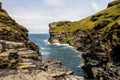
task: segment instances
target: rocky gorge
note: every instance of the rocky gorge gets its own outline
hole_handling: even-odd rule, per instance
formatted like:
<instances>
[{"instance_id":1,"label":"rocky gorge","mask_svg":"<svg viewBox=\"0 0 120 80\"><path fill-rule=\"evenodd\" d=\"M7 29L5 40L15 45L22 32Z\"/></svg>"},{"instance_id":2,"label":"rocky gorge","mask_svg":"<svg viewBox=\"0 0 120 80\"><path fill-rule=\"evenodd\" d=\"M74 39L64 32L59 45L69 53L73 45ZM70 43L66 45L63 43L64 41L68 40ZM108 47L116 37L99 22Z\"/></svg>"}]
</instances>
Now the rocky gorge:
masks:
<instances>
[{"instance_id":1,"label":"rocky gorge","mask_svg":"<svg viewBox=\"0 0 120 80\"><path fill-rule=\"evenodd\" d=\"M74 75L73 76L73 71L72 71L68 68L64 66L59 62L51 59L42 59L42 56L37 45L30 41L28 35L28 30L24 27L20 25L8 15L8 13L3 9L2 8L2 4L0 1L0 80L85 80L83 79L85 78Z\"/></svg>"},{"instance_id":2,"label":"rocky gorge","mask_svg":"<svg viewBox=\"0 0 120 80\"><path fill-rule=\"evenodd\" d=\"M61 44L65 43L69 44L77 49L78 51L83 52L82 55L82 56L84 60L84 66L82 67L88 76L90 78L93 80L120 80L120 4L119 0L118 1L114 1L108 4L108 8L97 13L82 20L73 22L68 21L64 21L54 22L49 24L50 30L49 29L50 35L49 42L52 43L61 43Z\"/></svg>"}]
</instances>

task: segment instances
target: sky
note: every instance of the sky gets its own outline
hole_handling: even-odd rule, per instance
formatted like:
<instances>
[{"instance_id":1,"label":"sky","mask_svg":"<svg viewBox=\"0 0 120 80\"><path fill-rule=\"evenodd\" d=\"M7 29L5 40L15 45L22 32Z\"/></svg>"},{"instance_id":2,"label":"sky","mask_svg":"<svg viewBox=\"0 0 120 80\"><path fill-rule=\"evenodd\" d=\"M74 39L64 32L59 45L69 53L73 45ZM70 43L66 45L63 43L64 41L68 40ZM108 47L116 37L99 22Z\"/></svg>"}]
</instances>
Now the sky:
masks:
<instances>
[{"instance_id":1,"label":"sky","mask_svg":"<svg viewBox=\"0 0 120 80\"><path fill-rule=\"evenodd\" d=\"M60 21L75 21L80 20L93 14L101 10L105 9L110 1L113 1L111 0L0 0L2 3L2 8L6 10L11 17L16 20L16 22L26 27L29 31L29 33L35 33L33 34L42 33L49 33L49 23Z\"/></svg>"}]
</instances>

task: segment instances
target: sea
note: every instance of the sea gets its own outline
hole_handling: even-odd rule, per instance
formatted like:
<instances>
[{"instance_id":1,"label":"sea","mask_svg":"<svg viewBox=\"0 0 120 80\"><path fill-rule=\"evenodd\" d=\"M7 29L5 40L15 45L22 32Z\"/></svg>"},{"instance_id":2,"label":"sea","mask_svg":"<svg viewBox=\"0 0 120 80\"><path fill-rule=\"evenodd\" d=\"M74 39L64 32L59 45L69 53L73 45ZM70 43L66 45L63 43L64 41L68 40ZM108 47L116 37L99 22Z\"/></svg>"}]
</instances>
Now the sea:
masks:
<instances>
[{"instance_id":1,"label":"sea","mask_svg":"<svg viewBox=\"0 0 120 80\"><path fill-rule=\"evenodd\" d=\"M85 77L85 74L81 67L82 65L83 67L84 61L81 56L80 53L81 55L81 53L77 51L72 47L67 44L61 44L57 43L55 44L51 44L48 42L49 36L50 38L49 34L29 34L29 37L31 41L38 45L39 48L43 58L53 59L61 62L62 64L62 65L66 66L70 69L73 70L75 75L81 76Z\"/></svg>"}]
</instances>

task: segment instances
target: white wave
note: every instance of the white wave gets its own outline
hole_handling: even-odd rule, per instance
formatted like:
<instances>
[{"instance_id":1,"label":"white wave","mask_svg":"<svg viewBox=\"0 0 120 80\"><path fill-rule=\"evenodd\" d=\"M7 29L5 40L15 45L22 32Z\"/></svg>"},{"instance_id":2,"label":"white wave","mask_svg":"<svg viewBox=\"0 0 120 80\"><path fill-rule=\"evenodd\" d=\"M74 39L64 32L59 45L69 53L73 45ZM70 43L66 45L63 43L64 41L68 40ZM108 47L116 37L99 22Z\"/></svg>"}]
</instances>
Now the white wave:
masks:
<instances>
[{"instance_id":1,"label":"white wave","mask_svg":"<svg viewBox=\"0 0 120 80\"><path fill-rule=\"evenodd\" d=\"M81 58L83 57L79 54L78 57Z\"/></svg>"},{"instance_id":2,"label":"white wave","mask_svg":"<svg viewBox=\"0 0 120 80\"><path fill-rule=\"evenodd\" d=\"M70 44L66 44L56 43L50 44L49 42L50 45L63 46L62 48L64 49L69 48L70 48L76 52L77 53L81 55L83 52L77 51L74 47L69 45Z\"/></svg>"},{"instance_id":3,"label":"white wave","mask_svg":"<svg viewBox=\"0 0 120 80\"><path fill-rule=\"evenodd\" d=\"M67 49L71 47L68 46L63 46L59 48L63 49Z\"/></svg>"},{"instance_id":4,"label":"white wave","mask_svg":"<svg viewBox=\"0 0 120 80\"><path fill-rule=\"evenodd\" d=\"M44 47L40 47L41 50L45 50L45 48Z\"/></svg>"},{"instance_id":5,"label":"white wave","mask_svg":"<svg viewBox=\"0 0 120 80\"><path fill-rule=\"evenodd\" d=\"M51 45L61 46L65 46L73 48L73 47L68 44L55 43L52 43L52 44L46 39L47 40L43 40L43 42Z\"/></svg>"},{"instance_id":6,"label":"white wave","mask_svg":"<svg viewBox=\"0 0 120 80\"><path fill-rule=\"evenodd\" d=\"M63 44L57 43L53 43L54 45L61 46L69 46L69 44Z\"/></svg>"},{"instance_id":7,"label":"white wave","mask_svg":"<svg viewBox=\"0 0 120 80\"><path fill-rule=\"evenodd\" d=\"M51 44L50 41L49 43L47 39L42 41L45 42L45 43L50 45L61 46L62 49L70 48L76 52L77 53L78 53L80 58L81 58L81 54L84 52L77 51L74 47L69 45L70 44L66 44L56 43Z\"/></svg>"},{"instance_id":8,"label":"white wave","mask_svg":"<svg viewBox=\"0 0 120 80\"><path fill-rule=\"evenodd\" d=\"M49 52L41 52L42 55L49 55Z\"/></svg>"},{"instance_id":9,"label":"white wave","mask_svg":"<svg viewBox=\"0 0 120 80\"><path fill-rule=\"evenodd\" d=\"M42 41L45 42L43 43L50 44L47 39Z\"/></svg>"},{"instance_id":10,"label":"white wave","mask_svg":"<svg viewBox=\"0 0 120 80\"><path fill-rule=\"evenodd\" d=\"M83 66L79 65L78 68L81 68Z\"/></svg>"},{"instance_id":11,"label":"white wave","mask_svg":"<svg viewBox=\"0 0 120 80\"><path fill-rule=\"evenodd\" d=\"M81 52L77 50L73 47L72 49L77 53L80 55L81 55Z\"/></svg>"},{"instance_id":12,"label":"white wave","mask_svg":"<svg viewBox=\"0 0 120 80\"><path fill-rule=\"evenodd\" d=\"M82 67L84 64L83 63L79 65L78 68L82 68Z\"/></svg>"},{"instance_id":13,"label":"white wave","mask_svg":"<svg viewBox=\"0 0 120 80\"><path fill-rule=\"evenodd\" d=\"M75 48L73 47L68 44L55 43L49 45L53 45L61 47L64 49L67 48L73 48L71 49Z\"/></svg>"}]
</instances>

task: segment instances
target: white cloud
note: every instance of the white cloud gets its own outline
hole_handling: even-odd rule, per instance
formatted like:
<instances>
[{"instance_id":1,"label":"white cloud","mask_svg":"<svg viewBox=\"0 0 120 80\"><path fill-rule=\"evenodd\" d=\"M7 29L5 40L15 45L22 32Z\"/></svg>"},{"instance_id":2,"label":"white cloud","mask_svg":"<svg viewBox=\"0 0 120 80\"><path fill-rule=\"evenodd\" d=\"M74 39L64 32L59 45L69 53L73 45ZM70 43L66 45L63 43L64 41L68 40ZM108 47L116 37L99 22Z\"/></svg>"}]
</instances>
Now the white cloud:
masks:
<instances>
[{"instance_id":1,"label":"white cloud","mask_svg":"<svg viewBox=\"0 0 120 80\"><path fill-rule=\"evenodd\" d=\"M23 12L18 13L20 12L15 12L14 14L10 14L12 17L13 18L17 21L15 22L17 22L22 25L26 27L28 28L26 29L28 29L30 33L48 33L48 27L49 29L48 24L49 23L51 23L48 21L55 19L51 17L52 16L46 15L41 14L45 12L39 12L31 13L28 11L21 11Z\"/></svg>"},{"instance_id":2,"label":"white cloud","mask_svg":"<svg viewBox=\"0 0 120 80\"><path fill-rule=\"evenodd\" d=\"M92 2L92 8L95 10L99 10L100 9L98 3L96 2Z\"/></svg>"},{"instance_id":3,"label":"white cloud","mask_svg":"<svg viewBox=\"0 0 120 80\"><path fill-rule=\"evenodd\" d=\"M15 13L11 12L10 11L10 16L11 16L20 24L26 27L28 28L26 29L28 29L30 33L48 33L49 29L48 24L52 22L61 21L67 21L65 20L69 21L67 20L71 21L78 20L84 17L88 16L89 13L84 10L85 9L77 8L77 9L73 7L69 8L61 8L57 9L59 8L50 9L51 11L52 12L48 11L47 11L43 9L42 9L38 11L37 10L33 11L26 9L22 9L22 10L20 9L13 12Z\"/></svg>"},{"instance_id":4,"label":"white cloud","mask_svg":"<svg viewBox=\"0 0 120 80\"><path fill-rule=\"evenodd\" d=\"M65 6L65 0L44 0L45 5L55 7L61 7Z\"/></svg>"},{"instance_id":5,"label":"white cloud","mask_svg":"<svg viewBox=\"0 0 120 80\"><path fill-rule=\"evenodd\" d=\"M28 3L27 5L28 1L24 0L20 0L21 4L19 4L19 0L12 0L15 1L14 3L8 0L3 0L1 1L5 1L3 5L3 8L8 11L8 12L13 19L14 19L20 24L24 26L28 29L30 33L48 33L49 29L48 24L52 22L61 21L69 20L72 21L79 20L88 16L106 7L106 6L105 3L108 3L106 0L105 1L104 5L98 1L99 2L95 1L97 2L91 0L86 3L86 0L35 0L37 1L31 0L29 1L29 5ZM101 6L98 6L98 2L100 4ZM92 8L87 6L90 6L91 4Z\"/></svg>"}]
</instances>

